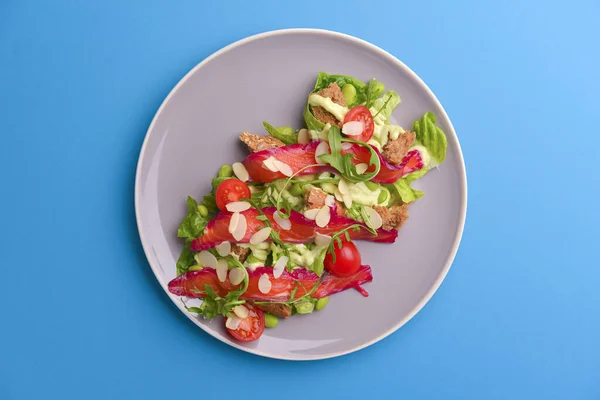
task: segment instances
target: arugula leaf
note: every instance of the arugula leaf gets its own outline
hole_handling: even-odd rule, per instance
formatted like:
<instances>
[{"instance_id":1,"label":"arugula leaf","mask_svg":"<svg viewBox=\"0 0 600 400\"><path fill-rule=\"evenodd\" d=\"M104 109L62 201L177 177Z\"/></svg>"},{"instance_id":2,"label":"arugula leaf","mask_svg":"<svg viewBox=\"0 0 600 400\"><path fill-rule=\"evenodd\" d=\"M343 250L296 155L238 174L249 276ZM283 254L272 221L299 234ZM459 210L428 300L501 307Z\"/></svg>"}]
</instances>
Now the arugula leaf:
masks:
<instances>
[{"instance_id":1,"label":"arugula leaf","mask_svg":"<svg viewBox=\"0 0 600 400\"><path fill-rule=\"evenodd\" d=\"M268 133L275 138L278 139L286 145L294 144L298 142L298 138L297 135L291 127L282 127L276 128L266 122L263 122L263 125Z\"/></svg>"},{"instance_id":2,"label":"arugula leaf","mask_svg":"<svg viewBox=\"0 0 600 400\"><path fill-rule=\"evenodd\" d=\"M194 239L200 235L208 223L208 219L204 217L198 212L196 200L189 196L188 196L187 200L188 212L178 229L178 237L183 238L190 239Z\"/></svg>"},{"instance_id":3,"label":"arugula leaf","mask_svg":"<svg viewBox=\"0 0 600 400\"><path fill-rule=\"evenodd\" d=\"M428 151L438 164L428 166L431 167L430 168L440 164L445 160L447 145L447 140L445 135L441 129L435 125L436 119L435 115L430 112L426 112L421 119L418 120L413 123L413 130L416 134L416 138L422 145L426 147Z\"/></svg>"},{"instance_id":4,"label":"arugula leaf","mask_svg":"<svg viewBox=\"0 0 600 400\"><path fill-rule=\"evenodd\" d=\"M324 270L324 260L326 256L327 252L327 248L325 248L317 254L313 263L313 264L310 269L319 276L321 276Z\"/></svg>"},{"instance_id":5,"label":"arugula leaf","mask_svg":"<svg viewBox=\"0 0 600 400\"><path fill-rule=\"evenodd\" d=\"M364 142L350 139L342 139L340 131L338 127L332 126L329 131L329 138L330 153L318 156L323 161L330 164L334 168L341 173L344 178L352 182L357 182L368 181L378 174L380 169L380 160L377 154L371 146ZM363 174L358 174L355 166L352 161L352 154L347 154L341 155L341 141L358 144L368 149L370 153L369 165L375 165L376 167L374 171Z\"/></svg>"},{"instance_id":6,"label":"arugula leaf","mask_svg":"<svg viewBox=\"0 0 600 400\"><path fill-rule=\"evenodd\" d=\"M194 254L190 248L190 241L186 241L185 245L179 258L176 264L177 276L179 276L188 272L190 266L194 265L196 263L194 258Z\"/></svg>"}]
</instances>

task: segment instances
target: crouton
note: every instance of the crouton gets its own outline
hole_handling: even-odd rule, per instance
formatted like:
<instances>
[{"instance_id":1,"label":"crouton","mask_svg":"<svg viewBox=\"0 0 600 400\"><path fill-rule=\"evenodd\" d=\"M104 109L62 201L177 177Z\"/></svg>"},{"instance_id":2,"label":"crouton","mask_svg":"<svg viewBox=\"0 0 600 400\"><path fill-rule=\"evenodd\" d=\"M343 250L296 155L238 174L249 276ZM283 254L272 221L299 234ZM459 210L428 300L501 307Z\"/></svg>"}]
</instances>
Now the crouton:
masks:
<instances>
[{"instance_id":1,"label":"crouton","mask_svg":"<svg viewBox=\"0 0 600 400\"><path fill-rule=\"evenodd\" d=\"M390 163L394 165L400 164L407 153L410 147L413 143L415 139L415 134L411 132L406 132L400 135L396 140L391 140L384 146L382 154L385 159Z\"/></svg>"},{"instance_id":2,"label":"crouton","mask_svg":"<svg viewBox=\"0 0 600 400\"><path fill-rule=\"evenodd\" d=\"M325 199L327 198L328 194L322 190L314 187L310 187L310 189L305 192L304 198L306 209L315 209L322 208L325 204Z\"/></svg>"},{"instance_id":3,"label":"crouton","mask_svg":"<svg viewBox=\"0 0 600 400\"><path fill-rule=\"evenodd\" d=\"M248 256L250 252L250 249L246 247L239 246L235 244L231 244L231 250L232 252L236 257L242 263L245 261Z\"/></svg>"},{"instance_id":4,"label":"crouton","mask_svg":"<svg viewBox=\"0 0 600 400\"><path fill-rule=\"evenodd\" d=\"M278 139L271 136L263 136L255 134L251 134L247 132L243 132L239 137L241 141L245 143L249 147L250 151L254 153L258 152L272 148L276 148L285 146L285 144Z\"/></svg>"},{"instance_id":5,"label":"crouton","mask_svg":"<svg viewBox=\"0 0 600 400\"><path fill-rule=\"evenodd\" d=\"M310 190L306 191L304 198L306 209L318 209L322 208L325 204L325 200L328 196L328 194L322 190L314 187L310 187ZM336 214L340 216L344 216L345 212L343 205L339 201L335 200L336 208Z\"/></svg>"},{"instance_id":6,"label":"crouton","mask_svg":"<svg viewBox=\"0 0 600 400\"><path fill-rule=\"evenodd\" d=\"M329 98L335 103L342 106L346 106L346 102L341 89L337 83L333 82L326 88L316 93L321 96ZM311 108L315 118L325 124L330 124L334 126L342 127L342 122L337 120L334 116L323 108L317 106Z\"/></svg>"},{"instance_id":7,"label":"crouton","mask_svg":"<svg viewBox=\"0 0 600 400\"><path fill-rule=\"evenodd\" d=\"M252 304L262 310L266 312L274 315L281 318L287 318L291 316L292 312L292 307L288 305L279 303L257 304L253 302L249 302Z\"/></svg>"},{"instance_id":8,"label":"crouton","mask_svg":"<svg viewBox=\"0 0 600 400\"><path fill-rule=\"evenodd\" d=\"M388 209L384 206L374 206L373 208L381 217L383 221L382 227L384 230L399 229L401 228L408 218L408 204L395 204Z\"/></svg>"}]
</instances>

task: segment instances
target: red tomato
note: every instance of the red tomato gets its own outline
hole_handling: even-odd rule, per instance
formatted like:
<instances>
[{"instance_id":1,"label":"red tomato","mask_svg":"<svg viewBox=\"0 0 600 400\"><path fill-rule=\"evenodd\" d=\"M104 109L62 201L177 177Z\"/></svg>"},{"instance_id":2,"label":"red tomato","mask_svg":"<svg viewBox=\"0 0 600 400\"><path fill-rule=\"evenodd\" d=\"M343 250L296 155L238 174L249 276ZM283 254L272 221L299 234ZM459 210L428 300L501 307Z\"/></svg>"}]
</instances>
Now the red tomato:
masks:
<instances>
[{"instance_id":1,"label":"red tomato","mask_svg":"<svg viewBox=\"0 0 600 400\"><path fill-rule=\"evenodd\" d=\"M216 202L219 209L226 212L226 204L237 201L243 198L251 198L251 193L249 187L243 182L235 178L231 178L226 180L219 184L217 188L216 195Z\"/></svg>"},{"instance_id":2,"label":"red tomato","mask_svg":"<svg viewBox=\"0 0 600 400\"><path fill-rule=\"evenodd\" d=\"M248 317L247 317L241 321L237 329L234 330L226 328L230 335L237 340L244 342L249 342L257 340L263 333L265 328L265 322L264 313L259 309L247 303L243 305L248 309L249 313ZM227 322L227 316L224 321Z\"/></svg>"},{"instance_id":3,"label":"red tomato","mask_svg":"<svg viewBox=\"0 0 600 400\"><path fill-rule=\"evenodd\" d=\"M325 267L330 273L341 277L353 275L360 269L361 263L361 256L356 246L351 242L342 241L341 249L337 243L334 244L335 262L333 262L333 256L328 252L323 263Z\"/></svg>"},{"instance_id":4,"label":"red tomato","mask_svg":"<svg viewBox=\"0 0 600 400\"><path fill-rule=\"evenodd\" d=\"M353 136L350 136L350 138L366 142L372 138L374 131L374 123L372 115L368 108L365 106L356 106L348 111L344 119L344 124L348 122L355 121L360 121L364 123L364 128L362 134Z\"/></svg>"}]
</instances>

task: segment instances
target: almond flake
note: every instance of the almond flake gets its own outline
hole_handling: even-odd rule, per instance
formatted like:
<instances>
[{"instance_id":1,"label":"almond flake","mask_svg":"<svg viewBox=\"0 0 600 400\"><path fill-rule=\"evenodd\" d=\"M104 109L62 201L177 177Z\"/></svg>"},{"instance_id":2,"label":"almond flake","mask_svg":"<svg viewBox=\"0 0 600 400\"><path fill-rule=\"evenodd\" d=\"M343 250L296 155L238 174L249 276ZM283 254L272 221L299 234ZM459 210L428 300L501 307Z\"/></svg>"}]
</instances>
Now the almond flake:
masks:
<instances>
[{"instance_id":1,"label":"almond flake","mask_svg":"<svg viewBox=\"0 0 600 400\"><path fill-rule=\"evenodd\" d=\"M239 162L237 162L232 164L232 167L233 171L237 178L243 182L245 182L249 180L249 176L248 172L243 164Z\"/></svg>"},{"instance_id":2,"label":"almond flake","mask_svg":"<svg viewBox=\"0 0 600 400\"><path fill-rule=\"evenodd\" d=\"M238 225L240 217L241 214L237 212L234 212L231 217L230 222L228 227L228 231L231 235L234 232Z\"/></svg>"},{"instance_id":3,"label":"almond flake","mask_svg":"<svg viewBox=\"0 0 600 400\"><path fill-rule=\"evenodd\" d=\"M348 207L348 209L352 207L352 203L353 203L351 195L348 194L344 194L342 195L344 204L347 209Z\"/></svg>"},{"instance_id":4,"label":"almond flake","mask_svg":"<svg viewBox=\"0 0 600 400\"><path fill-rule=\"evenodd\" d=\"M273 172L277 172L279 171L277 167L274 165L274 161L276 160L273 156L269 156L267 159L263 160L263 167Z\"/></svg>"},{"instance_id":5,"label":"almond flake","mask_svg":"<svg viewBox=\"0 0 600 400\"><path fill-rule=\"evenodd\" d=\"M345 142L341 144L341 150L345 151L349 151L353 147L352 143L346 142Z\"/></svg>"},{"instance_id":6,"label":"almond flake","mask_svg":"<svg viewBox=\"0 0 600 400\"><path fill-rule=\"evenodd\" d=\"M325 204L330 207L333 207L335 203L335 199L334 196L330 195L328 195L325 199Z\"/></svg>"},{"instance_id":7,"label":"almond flake","mask_svg":"<svg viewBox=\"0 0 600 400\"><path fill-rule=\"evenodd\" d=\"M215 247L216 250L220 256L224 257L228 255L231 251L231 246L230 242L226 241L224 241Z\"/></svg>"},{"instance_id":8,"label":"almond flake","mask_svg":"<svg viewBox=\"0 0 600 400\"><path fill-rule=\"evenodd\" d=\"M200 265L204 267L209 267L215 269L216 269L217 265L217 260L215 256L211 253L207 251L201 251L198 255L198 260Z\"/></svg>"},{"instance_id":9,"label":"almond flake","mask_svg":"<svg viewBox=\"0 0 600 400\"><path fill-rule=\"evenodd\" d=\"M270 280L269 275L265 273L263 273L259 279L258 284L258 288L260 292L264 294L268 294L272 288L272 284Z\"/></svg>"},{"instance_id":10,"label":"almond flake","mask_svg":"<svg viewBox=\"0 0 600 400\"><path fill-rule=\"evenodd\" d=\"M249 202L243 201L237 201L235 202L231 202L226 205L226 209L231 212L242 212L247 210L251 208L251 204Z\"/></svg>"},{"instance_id":11,"label":"almond flake","mask_svg":"<svg viewBox=\"0 0 600 400\"><path fill-rule=\"evenodd\" d=\"M337 190L336 188L336 192L335 190L334 195L336 199L337 200L341 202L343 201L343 198L341 193L338 188Z\"/></svg>"},{"instance_id":12,"label":"almond flake","mask_svg":"<svg viewBox=\"0 0 600 400\"><path fill-rule=\"evenodd\" d=\"M242 214L238 214L239 216L239 220L237 225L235 229L232 233L233 236L236 241L241 241L244 237L246 233L247 229L247 222L246 217Z\"/></svg>"},{"instance_id":13,"label":"almond flake","mask_svg":"<svg viewBox=\"0 0 600 400\"><path fill-rule=\"evenodd\" d=\"M273 215L274 220L281 229L286 230L290 230L291 228L291 221L287 218L282 218L276 210Z\"/></svg>"},{"instance_id":14,"label":"almond flake","mask_svg":"<svg viewBox=\"0 0 600 400\"><path fill-rule=\"evenodd\" d=\"M361 175L365 173L363 172L366 172L369 166L365 163L361 163L356 165L356 172Z\"/></svg>"},{"instance_id":15,"label":"almond flake","mask_svg":"<svg viewBox=\"0 0 600 400\"><path fill-rule=\"evenodd\" d=\"M325 164L319 157L320 155L325 154L329 154L330 151L328 142L325 141L321 141L317 147L315 151L315 160L317 164Z\"/></svg>"},{"instance_id":16,"label":"almond flake","mask_svg":"<svg viewBox=\"0 0 600 400\"><path fill-rule=\"evenodd\" d=\"M283 257L279 258L273 267L273 275L275 279L278 279L282 274L289 260L287 256L281 256Z\"/></svg>"},{"instance_id":17,"label":"almond flake","mask_svg":"<svg viewBox=\"0 0 600 400\"><path fill-rule=\"evenodd\" d=\"M360 121L350 121L345 123L342 127L342 133L343 133L349 136L356 136L361 135L364 129L364 122Z\"/></svg>"},{"instance_id":18,"label":"almond flake","mask_svg":"<svg viewBox=\"0 0 600 400\"><path fill-rule=\"evenodd\" d=\"M219 259L217 263L216 270L217 276L220 282L224 282L227 278L228 270L228 264L226 260L224 259Z\"/></svg>"},{"instance_id":19,"label":"almond flake","mask_svg":"<svg viewBox=\"0 0 600 400\"><path fill-rule=\"evenodd\" d=\"M272 229L270 227L266 227L258 231L253 234L249 241L251 245L257 245L261 243L262 243L268 239L271 233Z\"/></svg>"},{"instance_id":20,"label":"almond flake","mask_svg":"<svg viewBox=\"0 0 600 400\"><path fill-rule=\"evenodd\" d=\"M243 305L239 305L232 308L233 313L242 320L248 317L249 313L248 309L244 306Z\"/></svg>"},{"instance_id":21,"label":"almond flake","mask_svg":"<svg viewBox=\"0 0 600 400\"><path fill-rule=\"evenodd\" d=\"M343 177L339 182L338 185L338 189L342 195L346 195L350 193L350 189L347 182Z\"/></svg>"},{"instance_id":22,"label":"almond flake","mask_svg":"<svg viewBox=\"0 0 600 400\"><path fill-rule=\"evenodd\" d=\"M307 129L301 129L298 133L298 143L304 145L309 143L310 142L310 138L309 133Z\"/></svg>"},{"instance_id":23,"label":"almond flake","mask_svg":"<svg viewBox=\"0 0 600 400\"><path fill-rule=\"evenodd\" d=\"M291 167L287 164L283 162L276 159L273 162L274 166L283 174L288 177L292 176L293 175L293 171Z\"/></svg>"},{"instance_id":24,"label":"almond flake","mask_svg":"<svg viewBox=\"0 0 600 400\"><path fill-rule=\"evenodd\" d=\"M369 218L369 221L366 221L369 226L374 229L380 229L383 223L381 216L372 208L365 205L364 209L366 213Z\"/></svg>"},{"instance_id":25,"label":"almond flake","mask_svg":"<svg viewBox=\"0 0 600 400\"><path fill-rule=\"evenodd\" d=\"M231 283L231 284L235 286L239 284L243 281L245 276L244 272L241 268L237 267L229 271L229 279Z\"/></svg>"},{"instance_id":26,"label":"almond flake","mask_svg":"<svg viewBox=\"0 0 600 400\"><path fill-rule=\"evenodd\" d=\"M326 205L319 210L315 219L316 225L322 228L323 228L328 225L329 222L331 217L330 208Z\"/></svg>"},{"instance_id":27,"label":"almond flake","mask_svg":"<svg viewBox=\"0 0 600 400\"><path fill-rule=\"evenodd\" d=\"M228 317L225 324L226 328L230 329L231 330L237 330L241 322L241 319L236 317Z\"/></svg>"},{"instance_id":28,"label":"almond flake","mask_svg":"<svg viewBox=\"0 0 600 400\"><path fill-rule=\"evenodd\" d=\"M307 210L303 213L304 217L310 220L315 220L316 217L320 209L316 208L315 209L311 209Z\"/></svg>"},{"instance_id":29,"label":"almond flake","mask_svg":"<svg viewBox=\"0 0 600 400\"><path fill-rule=\"evenodd\" d=\"M327 246L329 245L331 241L331 237L327 235L319 234L317 234L315 238L315 244L318 246L322 247Z\"/></svg>"}]
</instances>

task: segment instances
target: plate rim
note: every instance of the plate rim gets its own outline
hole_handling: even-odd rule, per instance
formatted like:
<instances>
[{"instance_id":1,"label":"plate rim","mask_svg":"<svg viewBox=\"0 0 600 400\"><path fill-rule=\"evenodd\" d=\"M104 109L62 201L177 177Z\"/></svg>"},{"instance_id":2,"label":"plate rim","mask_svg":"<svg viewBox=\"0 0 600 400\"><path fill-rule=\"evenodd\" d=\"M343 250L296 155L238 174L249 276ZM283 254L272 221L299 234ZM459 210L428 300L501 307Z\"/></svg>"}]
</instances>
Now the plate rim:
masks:
<instances>
[{"instance_id":1,"label":"plate rim","mask_svg":"<svg viewBox=\"0 0 600 400\"><path fill-rule=\"evenodd\" d=\"M202 60L186 73L169 92L157 110L147 130L142 144L137 163L134 190L134 201L137 229L146 258L157 280L169 298L180 311L197 326L213 337L226 344L248 353L268 358L295 361L307 361L327 359L350 354L366 348L384 339L398 330L407 323L428 303L439 288L447 275L453 263L462 239L466 218L468 197L466 168L461 146L451 121L442 105L435 95L419 76L395 56L383 49L367 41L351 35L331 30L312 28L289 28L262 32L245 37L223 47ZM318 355L299 355L295 357L275 354L244 347L231 340L225 340L208 330L201 324L174 299L159 274L159 270L150 260L150 255L149 245L141 228L140 200L141 184L141 170L143 165L150 136L155 126L157 119L171 98L195 72L214 59L221 55L247 43L270 37L297 33L324 35L342 40L346 40L367 48L392 62L411 77L433 100L440 109L444 118L448 123L451 135L456 143L458 154L458 165L463 185L461 193L463 199L460 203L459 224L455 233L453 243L443 268L433 284L427 292L410 312L393 326L378 336L350 349Z\"/></svg>"}]
</instances>

